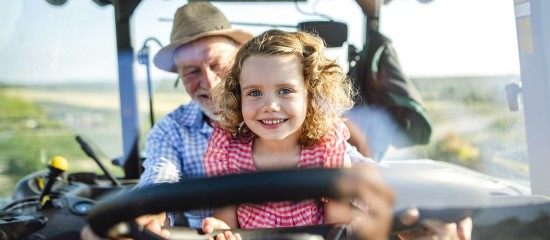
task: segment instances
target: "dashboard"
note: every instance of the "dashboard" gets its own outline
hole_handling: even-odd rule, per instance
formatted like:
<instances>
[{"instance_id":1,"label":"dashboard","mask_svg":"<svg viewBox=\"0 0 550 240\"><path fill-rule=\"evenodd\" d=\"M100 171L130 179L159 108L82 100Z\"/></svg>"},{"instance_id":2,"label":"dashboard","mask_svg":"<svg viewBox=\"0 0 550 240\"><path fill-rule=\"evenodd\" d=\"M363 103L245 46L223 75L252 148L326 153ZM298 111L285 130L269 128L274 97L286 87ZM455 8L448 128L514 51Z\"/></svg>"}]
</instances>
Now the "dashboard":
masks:
<instances>
[{"instance_id":1,"label":"dashboard","mask_svg":"<svg viewBox=\"0 0 550 240\"><path fill-rule=\"evenodd\" d=\"M45 204L40 204L40 198L48 178L49 171L45 169L33 173L25 177L18 182L12 195L0 203L0 239L31 239L35 240L48 239L80 239L80 231L86 223L86 218L99 199L131 188L134 184L129 184L122 186L115 186L92 173L78 173L57 177L52 186L51 191Z\"/></svg>"}]
</instances>

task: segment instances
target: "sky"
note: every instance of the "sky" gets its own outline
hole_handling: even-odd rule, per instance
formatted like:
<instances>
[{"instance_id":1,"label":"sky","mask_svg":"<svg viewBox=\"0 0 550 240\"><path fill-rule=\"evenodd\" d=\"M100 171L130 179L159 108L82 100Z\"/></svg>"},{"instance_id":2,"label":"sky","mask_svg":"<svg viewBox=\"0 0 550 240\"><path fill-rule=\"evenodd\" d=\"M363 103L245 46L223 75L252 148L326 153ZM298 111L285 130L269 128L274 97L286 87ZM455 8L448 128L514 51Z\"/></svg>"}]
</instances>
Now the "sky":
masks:
<instances>
[{"instance_id":1,"label":"sky","mask_svg":"<svg viewBox=\"0 0 550 240\"><path fill-rule=\"evenodd\" d=\"M519 75L519 70L513 0L436 0L426 5L413 0L394 0L381 8L381 31L392 39L405 73L412 77L434 76ZM114 81L117 77L117 68L115 42L114 15L112 6L99 7L90 0L69 0L65 5L58 7L47 4L45 0L27 0L9 1L3 0L0 5L0 82L20 83L63 82L79 79L83 81ZM187 1L180 0L143 0L132 18L132 33L135 53L141 48L146 37L155 37L165 44L169 42L171 22L159 19L171 19L176 9ZM300 21L322 19L318 17L304 15L296 10L294 3L273 3L260 5L256 3L215 3L227 16L230 21L237 22L269 23L295 25ZM348 24L350 44L360 47L364 33L362 13L353 0L310 0L306 3L299 3L300 9L306 12L318 12ZM338 58L341 64L345 63L345 48L328 52L331 57ZM136 78L141 81L145 79L145 68L136 62L134 70ZM152 69L152 77L156 79L176 77L156 69ZM266 29L241 26L233 26L246 29L257 34ZM151 51L156 52L160 48L151 42Z\"/></svg>"}]
</instances>

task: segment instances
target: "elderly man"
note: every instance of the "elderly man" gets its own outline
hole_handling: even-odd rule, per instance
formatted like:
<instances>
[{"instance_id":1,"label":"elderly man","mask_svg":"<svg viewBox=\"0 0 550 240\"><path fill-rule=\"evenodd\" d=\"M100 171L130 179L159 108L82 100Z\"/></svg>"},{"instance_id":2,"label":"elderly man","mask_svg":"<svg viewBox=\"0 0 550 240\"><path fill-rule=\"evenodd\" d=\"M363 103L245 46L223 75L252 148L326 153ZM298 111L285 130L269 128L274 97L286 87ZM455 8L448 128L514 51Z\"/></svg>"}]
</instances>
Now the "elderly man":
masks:
<instances>
[{"instance_id":1,"label":"elderly man","mask_svg":"<svg viewBox=\"0 0 550 240\"><path fill-rule=\"evenodd\" d=\"M213 129L211 123L217 121L211 96L213 88L219 84L221 74L229 64L233 56L241 45L253 37L251 33L241 30L232 28L224 15L214 6L206 2L188 3L177 10L170 39L171 43L160 50L154 57L154 64L161 69L178 74L192 100L189 104L181 106L158 121L149 134L146 143L146 159L143 164L144 170L138 186L142 187L160 183L175 182L182 180L200 178L205 176L204 169L202 162ZM210 210L197 210L184 213L190 227L200 228L202 219L213 214Z\"/></svg>"}]
</instances>

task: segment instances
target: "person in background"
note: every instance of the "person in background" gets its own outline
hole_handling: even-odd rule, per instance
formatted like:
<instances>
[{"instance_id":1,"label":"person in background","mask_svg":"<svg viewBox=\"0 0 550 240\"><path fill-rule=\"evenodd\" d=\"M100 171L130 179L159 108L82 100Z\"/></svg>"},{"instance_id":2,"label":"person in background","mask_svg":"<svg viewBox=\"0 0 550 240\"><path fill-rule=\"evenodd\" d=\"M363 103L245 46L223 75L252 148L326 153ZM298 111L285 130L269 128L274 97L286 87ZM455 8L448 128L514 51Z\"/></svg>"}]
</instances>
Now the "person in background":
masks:
<instances>
[{"instance_id":1,"label":"person in background","mask_svg":"<svg viewBox=\"0 0 550 240\"><path fill-rule=\"evenodd\" d=\"M362 133L366 139L356 143L359 149L367 148L372 159L379 161L383 159L390 144L398 148L428 143L431 135L431 122L415 86L402 71L396 52L391 44L391 40L378 31L378 24L379 10L383 0L356 0L367 19L367 31L366 42L361 51L351 58L356 62L350 69L348 73L359 93L359 97L357 103L346 115L350 120ZM359 136L354 136L356 132L352 131L352 139Z\"/></svg>"},{"instance_id":2,"label":"person in background","mask_svg":"<svg viewBox=\"0 0 550 240\"><path fill-rule=\"evenodd\" d=\"M353 126L352 136L359 149L367 149L368 152L360 151L377 161L382 160L389 146L402 147L428 143L432 132L431 121L423 105L422 100L415 86L406 76L402 70L395 50L391 44L391 40L382 34L379 30L379 11L382 3L387 3L392 0L356 0L367 20L367 39L362 51L354 56L355 64L350 70L348 74L359 91L359 100L353 108L346 115L350 120L348 125ZM405 222L413 223L420 220L425 229L418 231L405 231L398 234L401 239L455 239L466 240L470 239L473 226L471 216L456 223L445 223L432 219L421 219L417 210L413 209L404 214ZM357 136L358 130L362 131L365 137Z\"/></svg>"}]
</instances>

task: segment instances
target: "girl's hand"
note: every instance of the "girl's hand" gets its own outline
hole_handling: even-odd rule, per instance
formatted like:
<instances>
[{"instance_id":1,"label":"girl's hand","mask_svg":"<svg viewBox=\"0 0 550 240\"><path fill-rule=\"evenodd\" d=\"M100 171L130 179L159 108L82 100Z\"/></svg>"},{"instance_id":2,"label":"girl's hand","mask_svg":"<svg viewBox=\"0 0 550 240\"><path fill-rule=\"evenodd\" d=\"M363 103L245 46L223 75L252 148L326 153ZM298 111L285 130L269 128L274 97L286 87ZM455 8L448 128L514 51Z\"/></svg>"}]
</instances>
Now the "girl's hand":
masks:
<instances>
[{"instance_id":1,"label":"girl's hand","mask_svg":"<svg viewBox=\"0 0 550 240\"><path fill-rule=\"evenodd\" d=\"M206 234L212 233L214 230L229 229L231 228L223 221L216 218L210 217L209 218L205 218L202 223L202 231ZM209 238L209 240L242 240L240 234L236 233L234 234L230 231L225 231L224 233L220 233L215 236L215 238L213 237Z\"/></svg>"},{"instance_id":2,"label":"girl's hand","mask_svg":"<svg viewBox=\"0 0 550 240\"><path fill-rule=\"evenodd\" d=\"M209 240L242 240L242 238L240 234L238 233L233 234L231 231L225 231L224 233L220 233L215 236L215 238L213 237L209 238Z\"/></svg>"}]
</instances>

